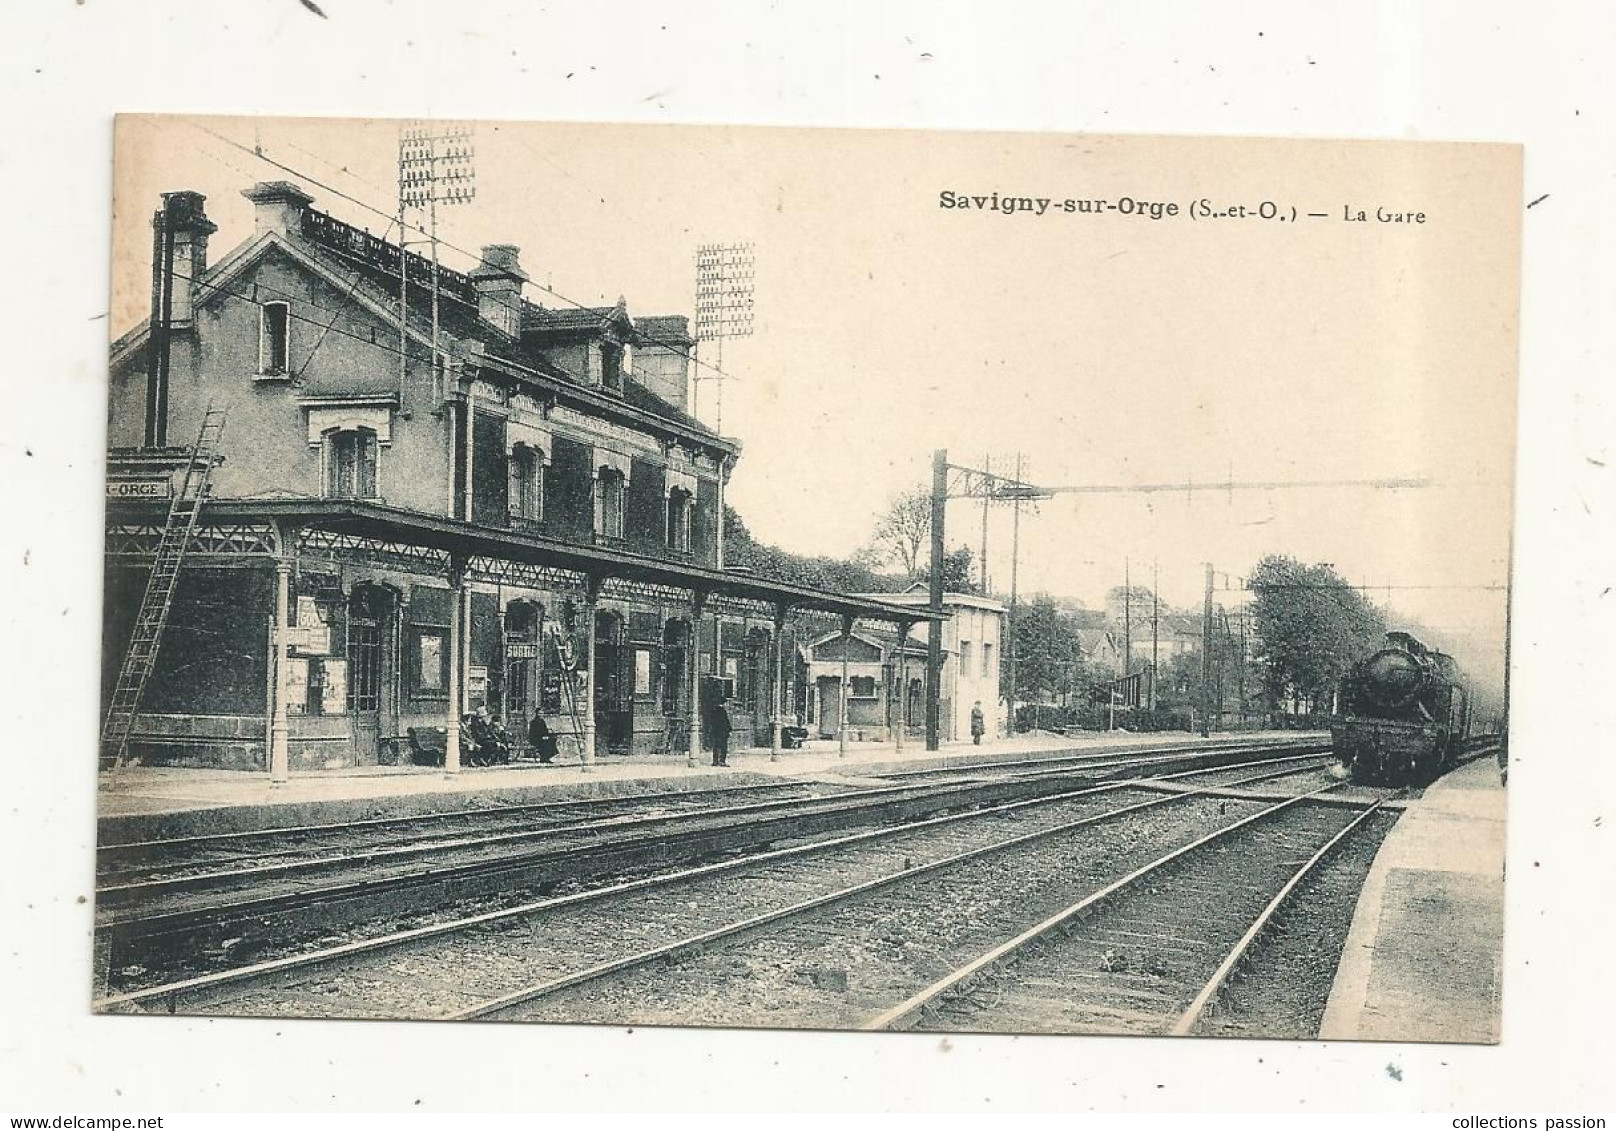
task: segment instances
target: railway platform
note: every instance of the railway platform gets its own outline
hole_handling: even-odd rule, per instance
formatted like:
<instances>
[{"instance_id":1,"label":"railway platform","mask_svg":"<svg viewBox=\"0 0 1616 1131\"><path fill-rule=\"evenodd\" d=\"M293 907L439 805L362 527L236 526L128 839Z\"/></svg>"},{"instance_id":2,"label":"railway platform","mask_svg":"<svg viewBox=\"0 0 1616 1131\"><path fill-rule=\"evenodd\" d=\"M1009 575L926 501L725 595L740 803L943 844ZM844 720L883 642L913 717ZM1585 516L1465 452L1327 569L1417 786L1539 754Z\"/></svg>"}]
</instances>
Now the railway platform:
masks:
<instances>
[{"instance_id":1,"label":"railway platform","mask_svg":"<svg viewBox=\"0 0 1616 1131\"><path fill-rule=\"evenodd\" d=\"M1319 1034L1322 1040L1437 1041L1453 1043L1498 1043L1500 1031L1505 846L1504 831L1505 795L1494 758L1482 757L1445 776L1409 805L1376 856L1360 896Z\"/></svg>"},{"instance_id":2,"label":"railway platform","mask_svg":"<svg viewBox=\"0 0 1616 1131\"><path fill-rule=\"evenodd\" d=\"M586 774L574 757L545 765L528 763L486 768L465 768L453 775L431 767L378 767L299 774L276 786L261 774L232 771L146 767L127 767L115 781L104 775L98 794L98 819L103 829L141 824L149 835L180 836L198 833L333 823L357 819L544 800L707 789L779 780L824 778L848 782L897 769L983 765L1037 754L1075 751L1099 754L1246 738L1303 737L1299 732L1222 732L1207 740L1181 733L1094 732L1064 735L1037 732L978 746L967 742L947 744L928 752L920 742L908 742L900 753L892 743L855 742L841 755L836 741L814 740L771 761L768 749L731 750L728 767L712 767L705 758L692 768L683 756L631 758L602 754Z\"/></svg>"}]
</instances>

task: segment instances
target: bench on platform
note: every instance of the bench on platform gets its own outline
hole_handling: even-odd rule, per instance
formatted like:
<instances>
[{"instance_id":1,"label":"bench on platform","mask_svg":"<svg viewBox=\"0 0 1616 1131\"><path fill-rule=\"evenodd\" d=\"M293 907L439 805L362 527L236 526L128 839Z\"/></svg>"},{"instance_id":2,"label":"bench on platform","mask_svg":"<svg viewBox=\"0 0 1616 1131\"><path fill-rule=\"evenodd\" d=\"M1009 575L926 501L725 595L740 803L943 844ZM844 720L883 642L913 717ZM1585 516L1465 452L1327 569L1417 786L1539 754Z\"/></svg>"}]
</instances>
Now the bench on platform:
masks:
<instances>
[{"instance_id":1,"label":"bench on platform","mask_svg":"<svg viewBox=\"0 0 1616 1131\"><path fill-rule=\"evenodd\" d=\"M412 727L407 729L407 736L411 761L417 765L444 766L446 761L447 739L447 730L443 727Z\"/></svg>"}]
</instances>

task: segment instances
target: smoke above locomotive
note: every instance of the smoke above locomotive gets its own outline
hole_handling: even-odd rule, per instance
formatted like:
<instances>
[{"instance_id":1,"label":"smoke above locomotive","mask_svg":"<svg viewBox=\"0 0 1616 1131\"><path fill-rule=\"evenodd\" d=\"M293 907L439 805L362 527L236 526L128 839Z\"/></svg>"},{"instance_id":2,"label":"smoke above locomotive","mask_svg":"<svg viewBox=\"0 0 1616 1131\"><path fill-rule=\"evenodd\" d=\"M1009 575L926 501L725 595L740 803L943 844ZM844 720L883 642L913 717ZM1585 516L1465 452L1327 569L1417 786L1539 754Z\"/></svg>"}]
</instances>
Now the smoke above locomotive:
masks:
<instances>
[{"instance_id":1,"label":"smoke above locomotive","mask_svg":"<svg viewBox=\"0 0 1616 1131\"><path fill-rule=\"evenodd\" d=\"M1408 632L1387 632L1383 647L1356 663L1341 683L1331 727L1334 751L1354 781L1398 786L1428 783L1454 765L1461 755L1470 727L1470 696L1455 660L1446 654L1427 647Z\"/></svg>"}]
</instances>

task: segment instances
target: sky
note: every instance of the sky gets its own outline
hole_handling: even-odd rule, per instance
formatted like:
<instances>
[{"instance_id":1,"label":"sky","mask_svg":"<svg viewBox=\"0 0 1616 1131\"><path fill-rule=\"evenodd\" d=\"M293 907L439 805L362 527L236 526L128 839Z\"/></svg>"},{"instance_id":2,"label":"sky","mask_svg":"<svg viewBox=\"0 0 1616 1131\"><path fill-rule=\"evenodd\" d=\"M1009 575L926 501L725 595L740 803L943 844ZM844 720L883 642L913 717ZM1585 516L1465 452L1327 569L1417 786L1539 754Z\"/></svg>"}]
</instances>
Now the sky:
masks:
<instances>
[{"instance_id":1,"label":"sky","mask_svg":"<svg viewBox=\"0 0 1616 1131\"><path fill-rule=\"evenodd\" d=\"M892 495L929 482L932 451L945 448L953 464L1005 468L1021 452L1027 481L1052 486L1430 478L1423 489L1333 488L1057 495L1022 511L1016 575L1021 594L1046 591L1096 606L1129 567L1136 585L1158 577L1165 602L1198 608L1205 562L1214 563L1220 604L1240 605L1244 575L1268 552L1331 563L1399 623L1416 619L1485 683L1501 679L1514 455L1518 319L1520 153L1511 146L987 133L482 123L476 127L477 199L440 215L445 263L466 270L484 243L518 244L532 300L559 307L627 302L631 315L692 313L697 244L750 241L756 249L755 333L724 344L723 431L744 445L728 496L756 536L802 553L848 555L864 543ZM382 234L395 208L397 122L120 117L116 137L113 334L146 316L151 216L162 191L186 188L207 194L215 260L251 233L251 207L239 194L255 180L294 180L337 217ZM1009 585L1011 513L1000 506L989 516L988 563L995 589ZM1178 215L1064 212L1063 200L1125 199L1177 205ZM948 541L980 548L981 508L964 499L949 505ZM1043 213L940 206L943 200L993 195L1050 199ZM1287 219L1190 216L1198 200L1215 213L1272 200ZM716 381L700 384L701 416L716 424ZM1380 223L1374 210L1425 215L1424 223Z\"/></svg>"}]
</instances>

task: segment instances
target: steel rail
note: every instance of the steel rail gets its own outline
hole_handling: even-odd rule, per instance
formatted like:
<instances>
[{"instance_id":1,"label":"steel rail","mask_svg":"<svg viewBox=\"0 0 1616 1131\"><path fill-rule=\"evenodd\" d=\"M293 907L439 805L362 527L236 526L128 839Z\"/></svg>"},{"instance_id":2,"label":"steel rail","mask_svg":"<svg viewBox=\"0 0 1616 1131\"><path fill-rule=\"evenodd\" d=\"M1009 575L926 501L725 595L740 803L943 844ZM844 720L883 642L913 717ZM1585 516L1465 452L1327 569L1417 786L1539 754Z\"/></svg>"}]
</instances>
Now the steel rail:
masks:
<instances>
[{"instance_id":1,"label":"steel rail","mask_svg":"<svg viewBox=\"0 0 1616 1131\"><path fill-rule=\"evenodd\" d=\"M1285 800L1213 831L1150 862L1060 911L929 985L908 999L865 1023L860 1029L870 1031L911 1027L938 1000L964 987L979 974L1001 963L1032 943L1064 929L1073 919L1086 917L1100 906L1145 878L1154 875L1192 853L1239 830L1309 799L1340 788L1343 783L1334 783L1321 789Z\"/></svg>"},{"instance_id":2,"label":"steel rail","mask_svg":"<svg viewBox=\"0 0 1616 1131\"><path fill-rule=\"evenodd\" d=\"M524 813L635 802L650 802L733 793L760 792L804 787L809 784L795 778L781 781L746 784L685 791L672 790L573 798L375 818L364 818L346 822L299 825L209 833L141 841L120 841L98 845L97 854L106 855L256 838L342 832L358 828L383 828L466 818L515 816ZM972 763L925 769L920 773L962 773L1011 766L1031 766L1079 761L1098 761L1123 756L1172 754L1205 751L1210 753L1247 749L1284 749L1311 741L1300 737L1251 742L1232 739L1211 743L1184 743L1144 746L1135 751L1068 752L1047 757L1000 762ZM896 778L910 775L911 770L879 775Z\"/></svg>"},{"instance_id":3,"label":"steel rail","mask_svg":"<svg viewBox=\"0 0 1616 1131\"><path fill-rule=\"evenodd\" d=\"M781 782L757 783L691 791L672 790L558 799L510 805L448 810L390 817L364 818L346 822L283 826L199 834L142 841L122 841L98 845L97 853L105 855L207 844L222 841L341 832L353 829L376 828L468 818L516 816L523 813L620 803L647 802L674 798L783 789L802 786L801 782L789 779Z\"/></svg>"},{"instance_id":4,"label":"steel rail","mask_svg":"<svg viewBox=\"0 0 1616 1131\"><path fill-rule=\"evenodd\" d=\"M492 911L309 952L96 999L92 1006L97 1009L167 1000L171 1012L182 995L253 981L279 973L311 968L342 959L377 952L462 931L693 880L774 861L798 858L954 823L1131 788L1138 783L1297 761L1316 755L1291 755L1283 757L1222 766L1197 768L1151 778L1124 779L1044 797L1025 799L958 813L954 813L755 854ZM1149 802L1155 805L1190 795L1174 794ZM1276 774L1294 772L1288 768Z\"/></svg>"},{"instance_id":5,"label":"steel rail","mask_svg":"<svg viewBox=\"0 0 1616 1131\"><path fill-rule=\"evenodd\" d=\"M156 895L166 891L217 887L244 880L261 879L407 859L448 850L491 848L605 829L620 830L769 812L794 808L853 809L899 793L926 797L926 789L942 795L951 790L966 793L975 786L968 782L881 786L818 796L788 798L659 814L609 816L567 824L483 834L472 832L414 840L405 844L367 847L353 852L167 876L160 872L148 878L96 887L97 897L119 897L122 903L134 902L141 895ZM1184 751L1154 752L1144 758L1110 757L1072 767L1073 771L1150 765L1199 748ZM1000 776L998 780L1011 782L1055 774L1042 771ZM1247 749L1237 745L1217 749L1214 754ZM1274 744L1272 750L1290 749L1290 744ZM1265 743L1251 749L1269 752ZM1312 753L1310 749L1297 755L1302 757Z\"/></svg>"},{"instance_id":6,"label":"steel rail","mask_svg":"<svg viewBox=\"0 0 1616 1131\"><path fill-rule=\"evenodd\" d=\"M1114 750L1084 754L1073 751L1062 754L1043 752L1046 756L917 768L869 775L889 779L898 779L1026 766L1032 767L1083 761L1098 761L1121 758L1141 758L1153 755L1169 755L1204 751L1210 753L1237 750L1284 749L1303 745L1329 747L1328 742L1321 733L1311 738L1301 735L1257 741L1234 739L1222 739L1211 742L1185 742L1156 746L1142 746L1133 750Z\"/></svg>"},{"instance_id":7,"label":"steel rail","mask_svg":"<svg viewBox=\"0 0 1616 1131\"><path fill-rule=\"evenodd\" d=\"M1382 802L1376 801L1344 828L1334 835L1303 864L1264 908L1232 948L1201 990L1168 1031L1168 1035L1185 1036L1191 1031L1211 1004L1216 1000L1258 939L1269 926L1280 909L1318 865L1352 834L1382 808Z\"/></svg>"},{"instance_id":8,"label":"steel rail","mask_svg":"<svg viewBox=\"0 0 1616 1131\"><path fill-rule=\"evenodd\" d=\"M467 1020L480 1018L583 984L694 950L717 941L732 939L757 929L847 901L879 889L1041 840L1180 800L1201 796L1206 791L1188 791L1129 805L1016 836L908 868L691 936L606 962L542 983L538 983L435 1018L439 1020ZM1275 774L1271 773L1244 780L1263 780ZM1289 769L1277 773L1290 774Z\"/></svg>"},{"instance_id":9,"label":"steel rail","mask_svg":"<svg viewBox=\"0 0 1616 1131\"><path fill-rule=\"evenodd\" d=\"M566 860L578 851L577 844L534 850L499 858L484 857L372 878L350 878L320 886L301 886L288 891L260 894L250 890L223 902L198 907L143 910L137 907L111 911L97 918L102 927L145 938L199 929L211 922L283 914L294 908L372 897L388 890L482 880L498 875L527 871ZM621 854L654 847L665 851L674 843L722 836L726 830L756 829L775 823L858 815L867 808L879 817L883 805L866 800L838 808L800 809L780 815L760 817L755 824L702 825L696 822L686 829L661 830L661 840L643 833L636 839L598 842L591 846L596 854ZM994 801L974 798L973 793L1003 784L994 781L950 786L947 791L908 794L901 790L883 804L891 806L920 802L946 813L955 792L978 809ZM1301 762L1321 755L1299 754L1253 762L1193 768L1179 773L1216 771L1284 761ZM1175 778L1172 773L1145 779L1120 779L1124 781L1159 782ZM1016 799L1021 802L1038 802L1055 796ZM776 836L757 837L763 843L789 834L785 831ZM814 831L821 835L835 831L828 827Z\"/></svg>"},{"instance_id":10,"label":"steel rail","mask_svg":"<svg viewBox=\"0 0 1616 1131\"><path fill-rule=\"evenodd\" d=\"M818 796L788 798L657 814L609 816L566 824L482 834L473 831L441 837L430 836L404 844L367 847L357 851L261 865L147 879L97 887L97 895L123 895L133 892L157 894L164 889L219 886L232 881L335 869L427 855L445 850L487 848L608 829L613 831L653 825L764 813L795 807L819 806L833 809L844 803L849 809L894 794L911 794L922 798L928 788L940 795L952 790L964 792L971 788L971 783L943 783L939 785L893 785Z\"/></svg>"}]
</instances>

